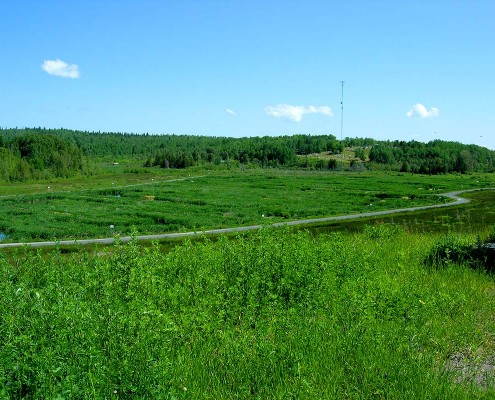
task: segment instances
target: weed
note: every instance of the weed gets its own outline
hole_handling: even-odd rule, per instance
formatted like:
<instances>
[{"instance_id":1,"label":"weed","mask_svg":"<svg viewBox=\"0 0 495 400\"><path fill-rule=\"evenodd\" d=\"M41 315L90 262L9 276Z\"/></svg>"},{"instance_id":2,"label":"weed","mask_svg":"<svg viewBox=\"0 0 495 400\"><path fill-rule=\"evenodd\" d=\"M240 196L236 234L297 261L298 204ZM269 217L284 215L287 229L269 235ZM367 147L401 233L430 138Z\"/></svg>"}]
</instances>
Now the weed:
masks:
<instances>
[{"instance_id":1,"label":"weed","mask_svg":"<svg viewBox=\"0 0 495 400\"><path fill-rule=\"evenodd\" d=\"M334 234L314 236L308 232L285 229L265 229L229 239L186 241L164 254L157 244L144 248L135 241L121 243L94 254L54 251L48 254L19 251L12 260L0 255L0 393L7 398L244 398L402 398L406 399L449 398L455 399L488 398L494 391L483 380L483 387L466 384L443 366L450 356L470 347L486 360L493 347L493 285L491 277L469 269L433 269L426 275L422 262L431 240L439 242L434 248L456 249L458 241L432 234L391 233L389 226L360 234Z\"/></svg>"}]
</instances>

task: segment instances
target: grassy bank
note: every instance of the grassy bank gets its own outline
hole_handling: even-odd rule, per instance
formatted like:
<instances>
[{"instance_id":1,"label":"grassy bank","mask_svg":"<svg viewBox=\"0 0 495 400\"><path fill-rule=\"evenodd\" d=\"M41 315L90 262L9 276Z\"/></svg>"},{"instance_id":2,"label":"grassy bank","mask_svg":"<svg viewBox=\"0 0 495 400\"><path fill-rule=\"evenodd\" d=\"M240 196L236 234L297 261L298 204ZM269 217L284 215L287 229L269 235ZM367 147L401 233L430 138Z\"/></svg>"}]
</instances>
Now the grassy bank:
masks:
<instances>
[{"instance_id":1,"label":"grassy bank","mask_svg":"<svg viewBox=\"0 0 495 400\"><path fill-rule=\"evenodd\" d=\"M435 234L411 234L397 227L370 227L362 233L351 235L336 234L313 236L306 232L267 229L233 240L186 242L164 255L158 247L144 248L133 242L90 255L84 253L61 256L56 250L50 256L19 252L10 263L0 257L0 394L12 398L103 398L286 399L345 398L458 399L493 398L492 370L483 375L476 371L493 362L494 330L493 276L452 262L440 267L424 265L423 261L443 237ZM476 236L454 239L475 243Z\"/></svg>"}]
</instances>

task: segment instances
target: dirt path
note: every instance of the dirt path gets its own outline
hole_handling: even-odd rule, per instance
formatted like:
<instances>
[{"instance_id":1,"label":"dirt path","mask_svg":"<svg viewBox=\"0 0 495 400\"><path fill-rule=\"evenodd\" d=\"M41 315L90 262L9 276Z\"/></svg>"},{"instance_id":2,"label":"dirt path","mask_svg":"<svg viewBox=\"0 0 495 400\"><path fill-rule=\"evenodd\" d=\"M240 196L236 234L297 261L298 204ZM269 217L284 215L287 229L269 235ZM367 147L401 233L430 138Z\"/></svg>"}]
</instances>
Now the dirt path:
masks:
<instances>
[{"instance_id":1,"label":"dirt path","mask_svg":"<svg viewBox=\"0 0 495 400\"><path fill-rule=\"evenodd\" d=\"M275 223L271 225L275 227L292 226L333 221L338 221L371 217L424 210L446 207L469 203L470 200L459 196L461 193L485 190L493 190L493 188L483 188L479 189L473 189L463 190L445 193L439 195L448 197L454 200L453 202L438 205L422 206L406 208L380 211L320 218L308 219ZM248 231L262 228L265 225L253 225L249 226L216 229L201 231L178 233L171 233L148 235L137 236L137 240L149 240L172 239L190 236L205 235L214 235ZM46 247L60 245L73 245L102 244L107 245L115 242L115 238L85 239L36 242L0 243L0 248L18 247L22 246L35 247ZM121 242L127 242L133 238L129 236L119 237Z\"/></svg>"}]
</instances>

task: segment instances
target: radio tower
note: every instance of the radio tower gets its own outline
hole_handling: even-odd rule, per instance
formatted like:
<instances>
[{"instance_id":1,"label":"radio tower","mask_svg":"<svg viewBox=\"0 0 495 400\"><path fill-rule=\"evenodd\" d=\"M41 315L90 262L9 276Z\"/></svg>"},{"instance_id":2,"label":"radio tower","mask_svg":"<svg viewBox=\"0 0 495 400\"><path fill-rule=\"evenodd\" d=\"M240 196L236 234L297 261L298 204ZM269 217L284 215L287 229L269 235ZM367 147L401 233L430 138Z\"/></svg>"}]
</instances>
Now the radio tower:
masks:
<instances>
[{"instance_id":1,"label":"radio tower","mask_svg":"<svg viewBox=\"0 0 495 400\"><path fill-rule=\"evenodd\" d=\"M341 81L341 142L343 139L343 123L344 105L344 81Z\"/></svg>"}]
</instances>

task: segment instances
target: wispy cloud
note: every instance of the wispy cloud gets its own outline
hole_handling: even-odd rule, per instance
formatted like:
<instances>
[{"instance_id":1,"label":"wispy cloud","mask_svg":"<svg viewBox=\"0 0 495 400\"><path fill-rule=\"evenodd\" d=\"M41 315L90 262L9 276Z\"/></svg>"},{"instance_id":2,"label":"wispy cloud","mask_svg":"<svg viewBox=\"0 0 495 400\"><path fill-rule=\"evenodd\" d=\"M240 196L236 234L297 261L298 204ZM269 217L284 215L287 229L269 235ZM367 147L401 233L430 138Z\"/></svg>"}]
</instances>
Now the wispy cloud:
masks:
<instances>
[{"instance_id":1,"label":"wispy cloud","mask_svg":"<svg viewBox=\"0 0 495 400\"><path fill-rule=\"evenodd\" d=\"M410 118L415 118L413 117L422 118L437 117L439 114L439 109L435 107L433 107L429 110L423 105L419 103L415 105L405 114Z\"/></svg>"},{"instance_id":2,"label":"wispy cloud","mask_svg":"<svg viewBox=\"0 0 495 400\"><path fill-rule=\"evenodd\" d=\"M54 60L45 60L41 66L42 69L47 73L51 75L67 78L80 78L79 67L75 64L69 64L59 59Z\"/></svg>"},{"instance_id":3,"label":"wispy cloud","mask_svg":"<svg viewBox=\"0 0 495 400\"><path fill-rule=\"evenodd\" d=\"M331 108L327 106L297 106L285 104L280 104L275 106L269 106L265 107L265 113L271 116L278 118L285 118L296 122L300 122L305 114L321 114L327 116L334 116Z\"/></svg>"},{"instance_id":4,"label":"wispy cloud","mask_svg":"<svg viewBox=\"0 0 495 400\"><path fill-rule=\"evenodd\" d=\"M231 115L238 115L236 114L238 113L233 110L228 108L224 110L226 111L225 112Z\"/></svg>"}]
</instances>

